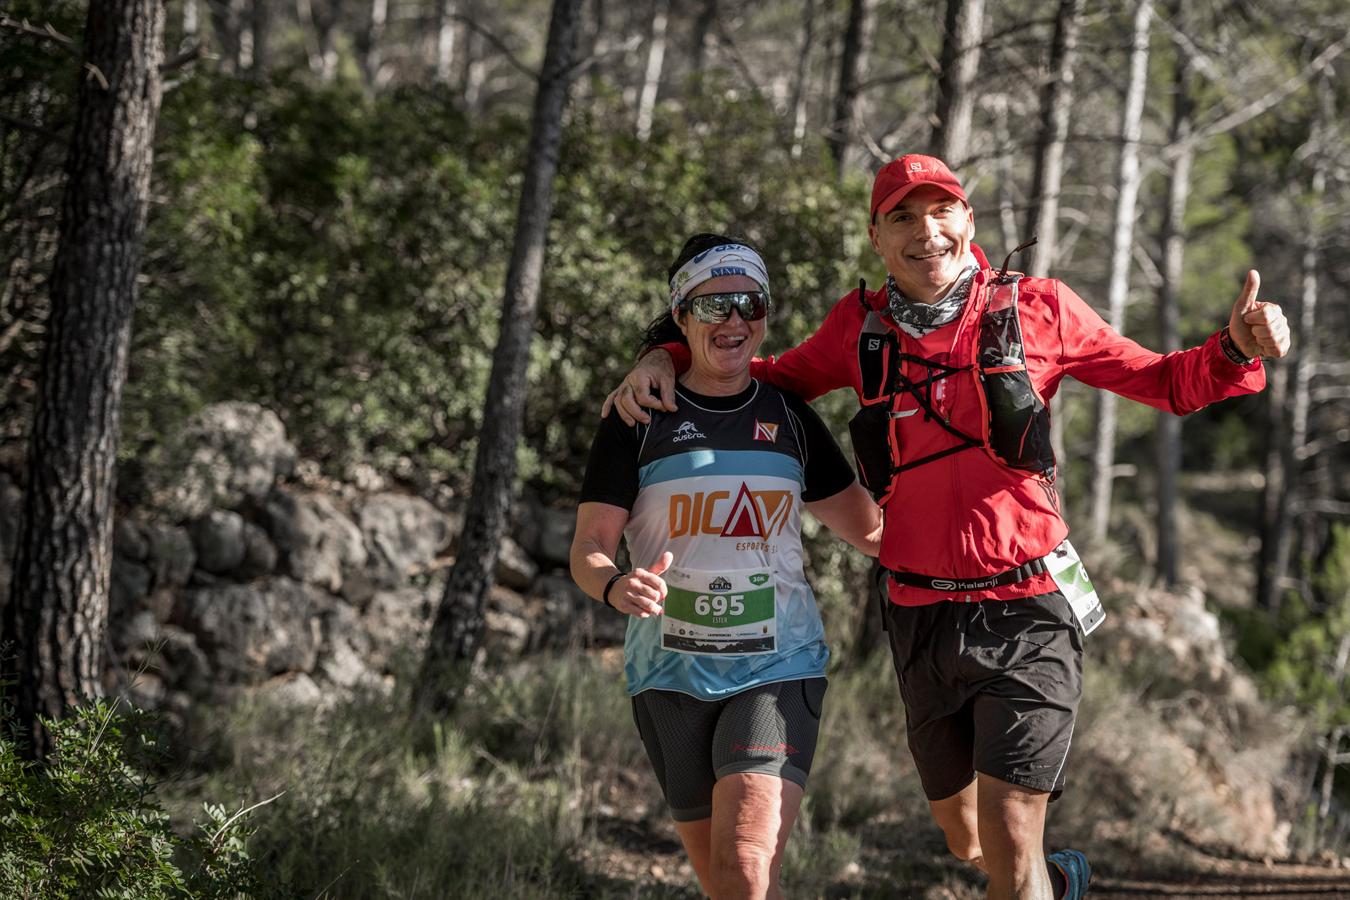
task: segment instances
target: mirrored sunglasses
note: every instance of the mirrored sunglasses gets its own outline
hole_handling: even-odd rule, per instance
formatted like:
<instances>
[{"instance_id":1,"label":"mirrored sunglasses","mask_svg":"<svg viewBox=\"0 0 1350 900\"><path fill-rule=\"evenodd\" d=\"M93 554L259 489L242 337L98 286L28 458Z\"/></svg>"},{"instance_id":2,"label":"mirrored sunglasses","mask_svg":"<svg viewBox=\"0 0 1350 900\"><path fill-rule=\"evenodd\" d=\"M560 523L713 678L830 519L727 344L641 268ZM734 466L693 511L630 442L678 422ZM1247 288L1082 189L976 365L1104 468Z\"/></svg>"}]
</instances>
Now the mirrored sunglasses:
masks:
<instances>
[{"instance_id":1,"label":"mirrored sunglasses","mask_svg":"<svg viewBox=\"0 0 1350 900\"><path fill-rule=\"evenodd\" d=\"M765 318L773 308L768 294L760 291L741 292L710 293L688 298L683 302L683 306L699 321L706 324L716 324L726 321L729 317L734 308L743 320L749 322Z\"/></svg>"}]
</instances>

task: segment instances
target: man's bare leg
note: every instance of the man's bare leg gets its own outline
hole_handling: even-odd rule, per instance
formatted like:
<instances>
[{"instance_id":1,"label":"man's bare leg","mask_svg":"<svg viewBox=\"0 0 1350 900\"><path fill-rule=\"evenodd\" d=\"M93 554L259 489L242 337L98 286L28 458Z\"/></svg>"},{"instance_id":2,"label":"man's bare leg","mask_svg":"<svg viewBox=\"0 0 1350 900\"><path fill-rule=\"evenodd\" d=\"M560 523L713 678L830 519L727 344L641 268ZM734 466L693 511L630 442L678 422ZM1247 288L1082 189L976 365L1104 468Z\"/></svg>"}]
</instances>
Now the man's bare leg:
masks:
<instances>
[{"instance_id":1,"label":"man's bare leg","mask_svg":"<svg viewBox=\"0 0 1350 900\"><path fill-rule=\"evenodd\" d=\"M956 794L938 801L930 801L930 809L935 820L944 833L949 851L959 859L970 863L982 871L988 872L983 856L978 829L978 781L977 778Z\"/></svg>"},{"instance_id":2,"label":"man's bare leg","mask_svg":"<svg viewBox=\"0 0 1350 900\"><path fill-rule=\"evenodd\" d=\"M991 900L1054 900L1043 848L1045 816L1050 793L1021 787L980 772L977 777L978 836L989 880L987 897Z\"/></svg>"}]
</instances>

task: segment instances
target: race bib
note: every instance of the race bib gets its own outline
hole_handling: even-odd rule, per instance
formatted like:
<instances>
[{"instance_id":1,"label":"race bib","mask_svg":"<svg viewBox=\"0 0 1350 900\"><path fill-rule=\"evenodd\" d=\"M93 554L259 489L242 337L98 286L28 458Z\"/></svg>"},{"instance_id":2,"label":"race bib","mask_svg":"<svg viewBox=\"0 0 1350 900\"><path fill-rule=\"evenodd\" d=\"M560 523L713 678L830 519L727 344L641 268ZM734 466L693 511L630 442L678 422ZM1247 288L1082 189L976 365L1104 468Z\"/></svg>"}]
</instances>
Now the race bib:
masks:
<instances>
[{"instance_id":1,"label":"race bib","mask_svg":"<svg viewBox=\"0 0 1350 900\"><path fill-rule=\"evenodd\" d=\"M705 571L671 568L664 575L668 590L662 617L662 648L674 652L704 655L739 655L772 653L776 651L776 605L774 572L765 568Z\"/></svg>"},{"instance_id":2,"label":"race bib","mask_svg":"<svg viewBox=\"0 0 1350 900\"><path fill-rule=\"evenodd\" d=\"M1105 612L1083 564L1067 538L1044 558L1048 572L1070 604L1083 634L1088 635L1105 620Z\"/></svg>"}]
</instances>

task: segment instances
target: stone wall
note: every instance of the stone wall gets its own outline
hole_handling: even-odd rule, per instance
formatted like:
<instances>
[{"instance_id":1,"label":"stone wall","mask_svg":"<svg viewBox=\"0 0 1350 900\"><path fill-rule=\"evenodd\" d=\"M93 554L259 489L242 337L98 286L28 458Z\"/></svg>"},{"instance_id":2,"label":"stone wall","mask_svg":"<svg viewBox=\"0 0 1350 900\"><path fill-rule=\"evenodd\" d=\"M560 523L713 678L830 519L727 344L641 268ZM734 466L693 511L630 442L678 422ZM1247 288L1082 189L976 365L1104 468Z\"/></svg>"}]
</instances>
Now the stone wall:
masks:
<instances>
[{"instance_id":1,"label":"stone wall","mask_svg":"<svg viewBox=\"0 0 1350 900\"><path fill-rule=\"evenodd\" d=\"M208 407L142 461L144 507L125 512L116 522L111 590L109 691L125 691L140 705L182 718L195 701L243 691L265 691L299 703L318 703L344 689L388 686L395 672L417 666L453 555L462 517L411 494L324 481L301 464L276 415L253 404L231 403ZM515 538L505 539L487 612L483 654L500 659L551 648L621 643L625 621L578 591L565 570L575 515L569 510L524 508L516 511ZM19 489L0 474L0 590L6 589L21 501Z\"/></svg>"}]
</instances>

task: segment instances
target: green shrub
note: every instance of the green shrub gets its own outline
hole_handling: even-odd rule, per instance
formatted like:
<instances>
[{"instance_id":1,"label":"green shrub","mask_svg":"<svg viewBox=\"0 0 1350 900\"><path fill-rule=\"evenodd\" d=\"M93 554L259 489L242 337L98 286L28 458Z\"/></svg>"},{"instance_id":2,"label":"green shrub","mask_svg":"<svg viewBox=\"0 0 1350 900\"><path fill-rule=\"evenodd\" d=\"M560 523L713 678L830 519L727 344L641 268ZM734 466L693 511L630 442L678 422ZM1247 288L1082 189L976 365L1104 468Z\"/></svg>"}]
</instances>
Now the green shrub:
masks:
<instances>
[{"instance_id":1,"label":"green shrub","mask_svg":"<svg viewBox=\"0 0 1350 900\"><path fill-rule=\"evenodd\" d=\"M177 835L153 794L154 784L142 773L163 751L148 734L142 714L118 711L114 704L99 700L77 708L64 720L44 723L53 736L54 750L44 763L22 758L20 740L9 727L0 737L0 896L19 898L134 898L140 900L187 897L222 898L269 893L262 889L245 846L249 831L241 817L231 816L220 806L206 806L206 819L189 838Z\"/></svg>"},{"instance_id":2,"label":"green shrub","mask_svg":"<svg viewBox=\"0 0 1350 900\"><path fill-rule=\"evenodd\" d=\"M263 869L307 895L331 898L554 897L592 895L579 857L591 804L579 748L575 700L559 694L552 716L569 721L543 735L534 727L546 722L554 687L568 683L541 665L536 672L519 673L524 684L537 683L538 696L519 707L503 706L494 717L489 710L504 694L472 691L463 701L472 732L456 720L430 725L409 720L406 692L346 699L323 711L288 710L260 700L219 718L217 770L191 789L243 791L262 798L284 792L261 821L249 847ZM608 722L595 728L597 739L616 730ZM517 728L522 733L516 742L508 735Z\"/></svg>"}]
</instances>

